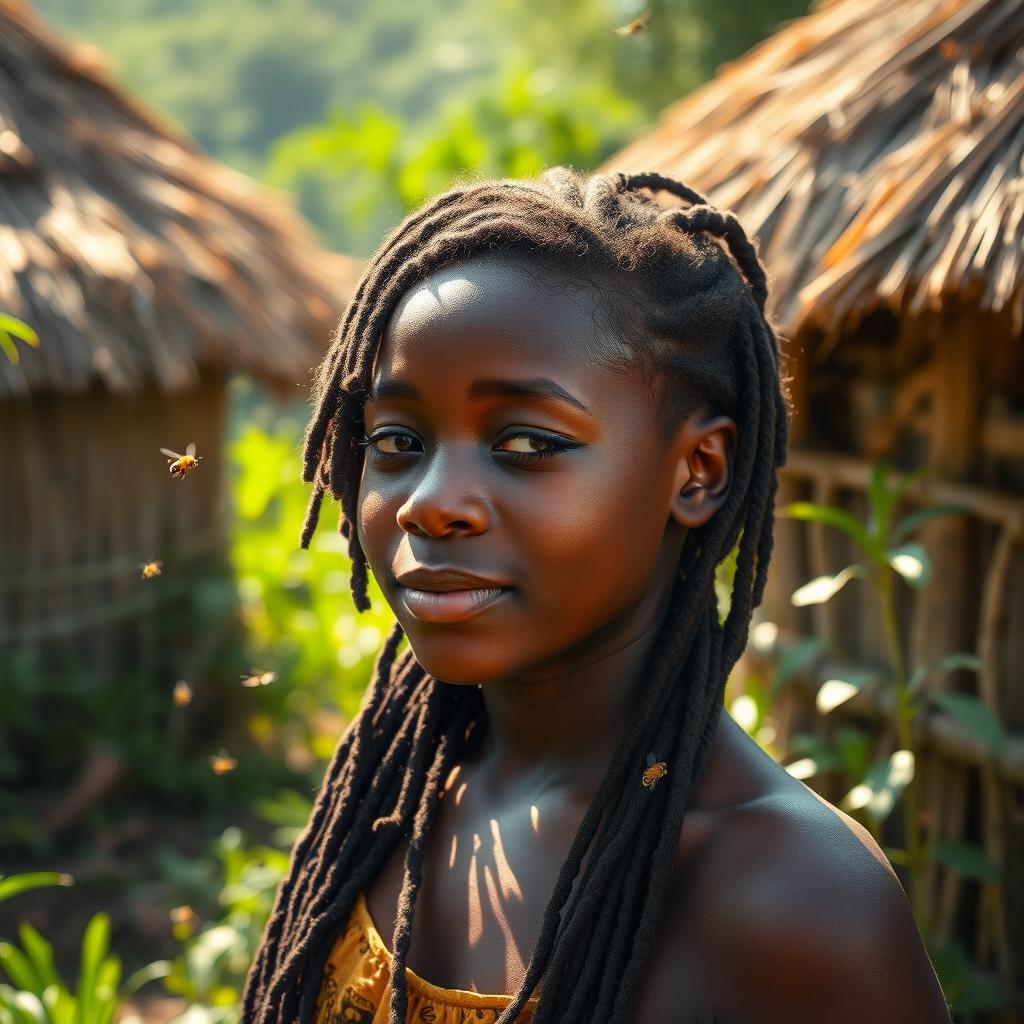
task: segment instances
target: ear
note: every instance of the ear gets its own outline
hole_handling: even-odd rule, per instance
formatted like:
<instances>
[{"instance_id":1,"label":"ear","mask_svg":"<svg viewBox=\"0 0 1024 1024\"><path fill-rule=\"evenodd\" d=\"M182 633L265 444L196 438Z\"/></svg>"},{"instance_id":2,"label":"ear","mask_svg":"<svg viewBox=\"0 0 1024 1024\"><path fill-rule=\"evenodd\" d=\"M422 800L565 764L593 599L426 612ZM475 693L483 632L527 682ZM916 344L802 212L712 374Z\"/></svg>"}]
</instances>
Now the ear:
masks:
<instances>
[{"instance_id":1,"label":"ear","mask_svg":"<svg viewBox=\"0 0 1024 1024\"><path fill-rule=\"evenodd\" d=\"M709 416L702 410L693 414L678 428L672 449L674 457L675 475L671 501L670 513L677 522L688 529L704 525L724 504L732 480L732 464L737 438L737 429L733 419L724 415Z\"/></svg>"}]
</instances>

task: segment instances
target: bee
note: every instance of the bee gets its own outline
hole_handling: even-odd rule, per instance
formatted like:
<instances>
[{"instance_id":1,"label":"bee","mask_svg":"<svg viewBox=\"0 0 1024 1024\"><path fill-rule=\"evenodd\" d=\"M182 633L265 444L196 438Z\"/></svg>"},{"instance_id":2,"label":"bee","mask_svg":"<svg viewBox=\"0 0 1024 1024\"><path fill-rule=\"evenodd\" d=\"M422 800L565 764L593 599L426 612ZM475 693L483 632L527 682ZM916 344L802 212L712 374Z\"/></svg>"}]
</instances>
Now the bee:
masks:
<instances>
[{"instance_id":1,"label":"bee","mask_svg":"<svg viewBox=\"0 0 1024 1024\"><path fill-rule=\"evenodd\" d=\"M215 774L222 775L232 771L237 765L236 759L221 751L222 752L210 756L211 765Z\"/></svg>"},{"instance_id":2,"label":"bee","mask_svg":"<svg viewBox=\"0 0 1024 1024\"><path fill-rule=\"evenodd\" d=\"M253 668L250 675L242 675L242 685L248 687L255 687L267 685L275 680L277 674L273 671L268 671Z\"/></svg>"},{"instance_id":3,"label":"bee","mask_svg":"<svg viewBox=\"0 0 1024 1024\"><path fill-rule=\"evenodd\" d=\"M189 705L192 699L192 689L187 681L181 680L175 684L173 691L173 702L175 706L181 707Z\"/></svg>"},{"instance_id":4,"label":"bee","mask_svg":"<svg viewBox=\"0 0 1024 1024\"><path fill-rule=\"evenodd\" d=\"M666 762L658 761L652 752L647 755L647 767L643 773L642 778L642 784L646 787L653 789L659 779L666 775L668 770Z\"/></svg>"},{"instance_id":5,"label":"bee","mask_svg":"<svg viewBox=\"0 0 1024 1024\"><path fill-rule=\"evenodd\" d=\"M183 905L171 909L169 913L172 925L172 935L182 941L192 936L193 928L197 921L197 915L191 906Z\"/></svg>"},{"instance_id":6,"label":"bee","mask_svg":"<svg viewBox=\"0 0 1024 1024\"><path fill-rule=\"evenodd\" d=\"M171 909L170 913L170 917L173 924L178 925L182 924L189 925L194 921L196 916L192 907L188 905L183 905Z\"/></svg>"},{"instance_id":7,"label":"bee","mask_svg":"<svg viewBox=\"0 0 1024 1024\"><path fill-rule=\"evenodd\" d=\"M169 471L173 478L183 478L191 471L195 469L202 457L195 455L196 447L195 443L189 443L186 449L186 454L182 455L166 448L160 448L161 453L168 457Z\"/></svg>"},{"instance_id":8,"label":"bee","mask_svg":"<svg viewBox=\"0 0 1024 1024\"><path fill-rule=\"evenodd\" d=\"M617 35L628 36L637 35L645 30L650 16L650 10L645 10L628 24L618 27L613 30Z\"/></svg>"},{"instance_id":9,"label":"bee","mask_svg":"<svg viewBox=\"0 0 1024 1024\"><path fill-rule=\"evenodd\" d=\"M152 578L161 575L161 570L162 562L158 561L154 561L141 564L142 578Z\"/></svg>"}]
</instances>

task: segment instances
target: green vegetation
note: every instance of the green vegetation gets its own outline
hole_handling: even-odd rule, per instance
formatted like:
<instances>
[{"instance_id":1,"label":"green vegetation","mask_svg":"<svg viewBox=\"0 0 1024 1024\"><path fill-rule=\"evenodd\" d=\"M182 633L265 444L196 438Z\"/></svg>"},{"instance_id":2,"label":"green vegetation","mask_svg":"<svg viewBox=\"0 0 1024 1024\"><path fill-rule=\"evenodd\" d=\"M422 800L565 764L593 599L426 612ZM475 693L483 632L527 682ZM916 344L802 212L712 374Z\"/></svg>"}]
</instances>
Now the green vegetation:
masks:
<instances>
[{"instance_id":1,"label":"green vegetation","mask_svg":"<svg viewBox=\"0 0 1024 1024\"><path fill-rule=\"evenodd\" d=\"M116 77L134 94L193 137L213 156L293 193L327 245L358 256L367 255L408 208L462 175L521 175L557 162L583 167L599 162L655 117L658 111L711 76L717 64L745 52L784 20L807 12L808 0L761 0L757 4L725 5L703 0L653 0L645 31L625 36L614 31L639 13L635 0L501 0L497 4L404 0L369 6L348 0L282 0L266 5L234 0L212 5L193 0L110 0L101 4L66 0L39 0L38 7L58 24L98 44L109 57Z\"/></svg>"}]
</instances>

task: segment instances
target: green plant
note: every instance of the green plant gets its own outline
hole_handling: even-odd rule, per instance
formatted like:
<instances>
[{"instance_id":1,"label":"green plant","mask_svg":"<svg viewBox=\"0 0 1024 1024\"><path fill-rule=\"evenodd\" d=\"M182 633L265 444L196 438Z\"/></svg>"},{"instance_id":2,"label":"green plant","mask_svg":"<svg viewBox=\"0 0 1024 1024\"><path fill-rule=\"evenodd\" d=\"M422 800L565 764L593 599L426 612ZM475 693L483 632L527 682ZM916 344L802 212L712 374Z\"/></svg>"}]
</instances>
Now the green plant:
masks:
<instances>
[{"instance_id":1,"label":"green plant","mask_svg":"<svg viewBox=\"0 0 1024 1024\"><path fill-rule=\"evenodd\" d=\"M998 720L980 698L964 694L928 692L923 685L933 673L961 668L980 671L981 661L974 653L954 652L909 672L904 657L905 638L900 635L895 605L895 591L899 581L921 589L931 576L930 560L923 545L910 539L918 528L935 517L968 514L969 510L959 505L926 503L894 525L892 516L912 485L935 468L922 467L890 485L890 467L884 460L873 467L868 488L869 516L864 524L844 509L796 501L779 511L779 516L824 523L842 531L853 541L863 558L834 574L816 577L792 594L793 605L820 604L832 598L852 579L863 579L872 587L880 604L890 665L890 682L895 695L897 749L868 766L863 734L841 731L837 748L817 737L800 737L799 749L815 770L842 766L856 783L839 804L845 811L862 812L877 841L883 824L902 794L906 849L884 848L891 862L907 867L910 902L921 933L927 939L930 933L929 909L924 902L923 871L929 858L972 878L991 880L999 874L980 848L966 841L930 845L924 840L917 808L912 720L929 707L940 708L977 736L992 753L1005 753L1006 739ZM990 985L984 993L961 968L963 958L946 948L944 961L936 954L936 962L950 967L943 981L948 999L977 1008L994 997ZM829 679L818 689L817 706L825 714L879 678L876 672L862 672ZM814 642L803 653L812 654Z\"/></svg>"},{"instance_id":2,"label":"green plant","mask_svg":"<svg viewBox=\"0 0 1024 1024\"><path fill-rule=\"evenodd\" d=\"M53 886L69 886L73 884L73 880L71 876L65 873L46 871L40 871L8 876L0 875L0 903L23 892L30 891L37 888Z\"/></svg>"},{"instance_id":3,"label":"green plant","mask_svg":"<svg viewBox=\"0 0 1024 1024\"><path fill-rule=\"evenodd\" d=\"M215 880L204 867L202 875L218 889L216 902L221 915L193 933L191 923L184 923L174 932L183 942L182 952L175 958L165 979L167 989L186 999L190 1005L177 1024L234 1024L246 975L252 962L278 887L287 869L289 855L287 851L265 846L245 847L243 834L237 827L227 828L213 847L219 866Z\"/></svg>"},{"instance_id":4,"label":"green plant","mask_svg":"<svg viewBox=\"0 0 1024 1024\"><path fill-rule=\"evenodd\" d=\"M110 921L107 914L99 912L86 925L81 945L80 968L77 987L73 992L57 972L52 945L26 921L18 925L21 948L0 940L0 967L13 985L0 984L0 1024L110 1024L119 1005L145 983L165 975L171 966L163 961L152 962L133 974L119 989L121 962L118 956L109 952ZM54 872L37 872L0 878L0 901L41 886L73 884L70 876Z\"/></svg>"},{"instance_id":5,"label":"green plant","mask_svg":"<svg viewBox=\"0 0 1024 1024\"><path fill-rule=\"evenodd\" d=\"M11 364L16 365L20 362L20 353L14 341L15 337L33 347L38 347L40 343L37 333L31 327L20 320L7 314L0 313L0 347Z\"/></svg>"}]
</instances>

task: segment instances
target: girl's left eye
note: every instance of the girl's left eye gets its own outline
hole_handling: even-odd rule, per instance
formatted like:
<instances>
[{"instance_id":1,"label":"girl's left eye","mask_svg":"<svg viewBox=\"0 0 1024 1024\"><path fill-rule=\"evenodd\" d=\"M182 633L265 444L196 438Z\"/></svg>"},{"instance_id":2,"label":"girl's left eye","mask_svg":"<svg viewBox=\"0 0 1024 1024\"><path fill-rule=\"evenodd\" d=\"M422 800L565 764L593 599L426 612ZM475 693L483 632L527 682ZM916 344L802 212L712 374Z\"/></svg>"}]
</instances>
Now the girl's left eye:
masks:
<instances>
[{"instance_id":1,"label":"girl's left eye","mask_svg":"<svg viewBox=\"0 0 1024 1024\"><path fill-rule=\"evenodd\" d=\"M580 447L579 443L554 436L522 432L517 434L510 435L501 441L500 445L516 445L511 449L505 448L502 453L511 457L508 461L521 463L532 462L548 458L567 450Z\"/></svg>"}]
</instances>

